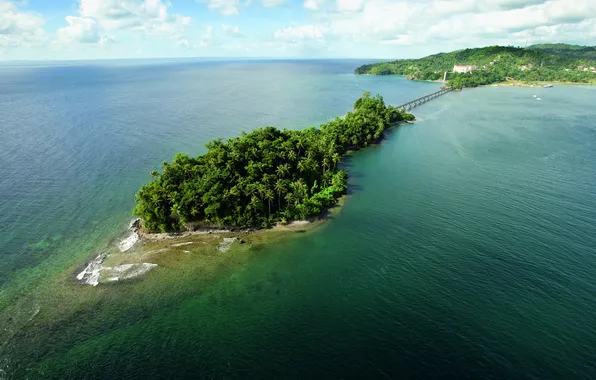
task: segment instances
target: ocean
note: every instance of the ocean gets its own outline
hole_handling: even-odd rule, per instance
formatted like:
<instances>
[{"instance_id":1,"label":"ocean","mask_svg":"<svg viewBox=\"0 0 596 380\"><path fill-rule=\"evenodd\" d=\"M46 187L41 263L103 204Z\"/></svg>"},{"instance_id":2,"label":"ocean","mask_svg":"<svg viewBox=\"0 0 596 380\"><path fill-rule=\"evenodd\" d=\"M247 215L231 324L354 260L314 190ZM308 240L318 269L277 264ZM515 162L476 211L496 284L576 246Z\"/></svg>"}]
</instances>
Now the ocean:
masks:
<instances>
[{"instance_id":1,"label":"ocean","mask_svg":"<svg viewBox=\"0 0 596 380\"><path fill-rule=\"evenodd\" d=\"M108 286L84 287L67 280L86 260L115 244L132 218L135 191L150 178L148 173L180 151L194 156L205 151L204 144L213 139L231 137L264 125L299 130L345 114L364 91L381 94L388 104L400 104L439 89L438 84L393 77L353 76L353 69L365 62L349 60L259 61L184 60L180 61L110 61L0 67L0 331L0 378L59 379L302 378L499 379L591 379L596 377L596 282L596 88L570 85L544 88L487 87L450 93L414 109L418 122L394 129L381 144L352 154L343 165L350 175L349 194L341 211L324 225L307 234L256 248L250 256L224 266L207 279L196 267L160 269L140 280Z\"/></svg>"}]
</instances>

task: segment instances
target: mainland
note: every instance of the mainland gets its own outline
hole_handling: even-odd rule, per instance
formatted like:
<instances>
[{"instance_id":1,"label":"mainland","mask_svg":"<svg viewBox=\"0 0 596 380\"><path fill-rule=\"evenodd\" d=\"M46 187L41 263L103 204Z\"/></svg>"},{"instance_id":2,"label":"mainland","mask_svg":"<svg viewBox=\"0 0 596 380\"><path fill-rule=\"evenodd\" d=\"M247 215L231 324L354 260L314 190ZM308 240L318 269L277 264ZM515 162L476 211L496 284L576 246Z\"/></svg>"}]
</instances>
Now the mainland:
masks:
<instances>
[{"instance_id":1,"label":"mainland","mask_svg":"<svg viewBox=\"0 0 596 380\"><path fill-rule=\"evenodd\" d=\"M493 46L460 50L432 55L419 59L403 59L360 66L354 72L358 75L402 75L414 80L444 81L451 89L457 89L502 83L525 85L548 83L577 84L596 84L596 47L561 44L538 44L526 48L507 46Z\"/></svg>"}]
</instances>

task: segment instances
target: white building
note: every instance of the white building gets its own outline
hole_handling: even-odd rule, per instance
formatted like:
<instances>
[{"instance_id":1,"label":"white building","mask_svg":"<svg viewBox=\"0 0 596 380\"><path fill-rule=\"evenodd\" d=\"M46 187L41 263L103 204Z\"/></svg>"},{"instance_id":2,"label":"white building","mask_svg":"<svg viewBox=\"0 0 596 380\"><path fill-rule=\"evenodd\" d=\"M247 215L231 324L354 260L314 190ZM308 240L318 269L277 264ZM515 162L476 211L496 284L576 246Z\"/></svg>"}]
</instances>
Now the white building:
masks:
<instances>
[{"instance_id":1,"label":"white building","mask_svg":"<svg viewBox=\"0 0 596 380\"><path fill-rule=\"evenodd\" d=\"M455 65L453 69L453 72L456 73L468 73L478 69L478 67L477 66L467 65Z\"/></svg>"}]
</instances>

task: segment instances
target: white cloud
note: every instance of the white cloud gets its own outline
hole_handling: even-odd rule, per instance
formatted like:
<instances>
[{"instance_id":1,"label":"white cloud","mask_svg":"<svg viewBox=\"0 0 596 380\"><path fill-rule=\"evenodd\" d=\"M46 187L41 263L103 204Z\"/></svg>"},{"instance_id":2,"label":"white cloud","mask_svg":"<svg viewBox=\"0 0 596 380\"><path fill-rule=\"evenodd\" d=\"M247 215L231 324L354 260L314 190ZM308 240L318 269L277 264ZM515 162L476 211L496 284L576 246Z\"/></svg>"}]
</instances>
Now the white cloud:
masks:
<instances>
[{"instance_id":1,"label":"white cloud","mask_svg":"<svg viewBox=\"0 0 596 380\"><path fill-rule=\"evenodd\" d=\"M530 40L534 43L546 42L550 42L558 40L567 41L571 41L575 39L583 40L587 40L596 38L596 18L592 19L586 20L576 24L563 24L548 26L543 26L533 29L529 29L519 32L513 33L512 37L520 41Z\"/></svg>"},{"instance_id":2,"label":"white cloud","mask_svg":"<svg viewBox=\"0 0 596 380\"><path fill-rule=\"evenodd\" d=\"M97 44L104 45L114 41L114 38L104 33L98 23L92 18L83 17L67 16L66 20L69 25L67 27L59 29L57 33L59 42L66 43L78 43Z\"/></svg>"},{"instance_id":3,"label":"white cloud","mask_svg":"<svg viewBox=\"0 0 596 380\"><path fill-rule=\"evenodd\" d=\"M221 24L221 29L224 35L230 37L241 37L242 35L238 26L231 25L225 24Z\"/></svg>"},{"instance_id":4,"label":"white cloud","mask_svg":"<svg viewBox=\"0 0 596 380\"><path fill-rule=\"evenodd\" d=\"M261 5L264 7L275 7L280 5L287 1L288 0L261 0Z\"/></svg>"},{"instance_id":5,"label":"white cloud","mask_svg":"<svg viewBox=\"0 0 596 380\"><path fill-rule=\"evenodd\" d=\"M299 2L284 0L193 0L194 6L185 8L184 14L175 11L175 6L183 6L185 0L67 0L77 5L54 35L44 31L44 17L28 10L37 5L25 0L0 0L0 54L4 57L46 56L51 53L56 58L85 56L98 57L134 55L136 50L142 48L142 56L175 56L184 48L193 49L202 47L201 54L222 56L234 54L260 56L369 56L380 57L415 56L467 47L500 44L519 44L546 42L565 42L596 45L596 0L303 0ZM256 12L262 7L273 7L283 5L284 11L269 9L266 18ZM107 49L96 49L115 39L120 43ZM255 11L250 15L240 14L251 5ZM243 16L259 18L241 24ZM196 10L196 20L185 13ZM56 44L49 44L51 37L55 37ZM53 3L53 0L37 0L43 2ZM305 10L308 22L303 20ZM304 24L295 24L300 18ZM197 54L189 50L188 55Z\"/></svg>"},{"instance_id":6,"label":"white cloud","mask_svg":"<svg viewBox=\"0 0 596 380\"><path fill-rule=\"evenodd\" d=\"M200 39L199 44L200 47L204 47L208 46L212 42L213 36L213 30L214 30L213 26L210 25L206 27L205 32L201 35Z\"/></svg>"},{"instance_id":7,"label":"white cloud","mask_svg":"<svg viewBox=\"0 0 596 380\"><path fill-rule=\"evenodd\" d=\"M22 46L26 47L38 45L44 42L47 38L47 34L43 28L44 20L40 15L32 12L24 12L20 11L16 4L7 0L0 0L0 47L18 47Z\"/></svg>"},{"instance_id":8,"label":"white cloud","mask_svg":"<svg viewBox=\"0 0 596 380\"><path fill-rule=\"evenodd\" d=\"M183 16L176 14L174 15L170 15L167 22L155 22L145 25L144 31L147 35L160 37L173 39L177 40L181 38L185 31L187 27L191 24L192 20L189 16Z\"/></svg>"},{"instance_id":9,"label":"white cloud","mask_svg":"<svg viewBox=\"0 0 596 380\"><path fill-rule=\"evenodd\" d=\"M160 0L79 0L79 13L82 17L95 19L100 25L100 27L106 30L121 30L130 29L138 31L147 35L169 38L175 40L181 40L184 30L191 22L191 17L169 13L169 2Z\"/></svg>"},{"instance_id":10,"label":"white cloud","mask_svg":"<svg viewBox=\"0 0 596 380\"><path fill-rule=\"evenodd\" d=\"M467 34L488 37L506 37L510 34L534 30L539 28L560 26L580 23L584 20L596 18L596 2L592 0L575 0L572 8L561 1L552 1L525 7L505 10L493 10L468 17L462 16L442 19L430 27L425 34L430 38L442 39L459 38Z\"/></svg>"},{"instance_id":11,"label":"white cloud","mask_svg":"<svg viewBox=\"0 0 596 380\"><path fill-rule=\"evenodd\" d=\"M305 0L303 4L304 8L306 8L312 10L319 10L324 0Z\"/></svg>"},{"instance_id":12,"label":"white cloud","mask_svg":"<svg viewBox=\"0 0 596 380\"><path fill-rule=\"evenodd\" d=\"M239 0L195 0L202 3L206 3L209 9L218 11L224 15L235 15L239 14L239 8L240 4Z\"/></svg>"},{"instance_id":13,"label":"white cloud","mask_svg":"<svg viewBox=\"0 0 596 380\"><path fill-rule=\"evenodd\" d=\"M282 29L275 31L274 35L275 39L284 41L295 42L300 40L311 39L324 39L328 29L325 27L317 25L302 25L298 26L293 26Z\"/></svg>"},{"instance_id":14,"label":"white cloud","mask_svg":"<svg viewBox=\"0 0 596 380\"><path fill-rule=\"evenodd\" d=\"M191 46L189 42L186 38L182 38L177 41L176 40L176 45L182 47L186 48L190 48Z\"/></svg>"},{"instance_id":15,"label":"white cloud","mask_svg":"<svg viewBox=\"0 0 596 380\"><path fill-rule=\"evenodd\" d=\"M342 45L376 46L376 51L391 51L389 45L409 46L426 49L430 46L444 50L476 45L519 43L523 37L540 42L547 40L576 42L592 38L596 30L596 0L574 0L572 5L568 0L356 0L336 0L334 9L322 9L320 0L305 0L304 7L313 10L313 24L283 28L274 31L274 37L278 40L309 43L318 46L323 38L330 47Z\"/></svg>"},{"instance_id":16,"label":"white cloud","mask_svg":"<svg viewBox=\"0 0 596 380\"><path fill-rule=\"evenodd\" d=\"M341 12L358 12L362 10L364 6L365 1L363 0L337 0L337 10Z\"/></svg>"},{"instance_id":17,"label":"white cloud","mask_svg":"<svg viewBox=\"0 0 596 380\"><path fill-rule=\"evenodd\" d=\"M545 3L550 0L488 0L487 2L498 6L503 9L509 9L524 8L530 5L540 4Z\"/></svg>"}]
</instances>

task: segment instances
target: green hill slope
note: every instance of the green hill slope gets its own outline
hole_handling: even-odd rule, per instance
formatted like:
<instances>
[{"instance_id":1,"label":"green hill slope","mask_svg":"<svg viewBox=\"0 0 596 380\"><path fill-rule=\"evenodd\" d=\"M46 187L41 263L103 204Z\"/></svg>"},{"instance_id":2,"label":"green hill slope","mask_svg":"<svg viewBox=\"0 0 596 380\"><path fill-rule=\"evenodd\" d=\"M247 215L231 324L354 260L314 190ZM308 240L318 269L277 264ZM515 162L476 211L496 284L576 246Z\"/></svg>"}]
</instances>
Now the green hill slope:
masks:
<instances>
[{"instance_id":1,"label":"green hill slope","mask_svg":"<svg viewBox=\"0 0 596 380\"><path fill-rule=\"evenodd\" d=\"M502 82L508 79L527 82L548 81L584 83L596 83L596 72L592 72L590 67L596 67L596 58L591 57L596 48L559 44L551 45L535 45L528 48L523 48L496 46L460 50L447 53L436 54L419 59L406 59L360 66L355 70L355 74L386 75L407 75L410 79L425 80L438 80L443 79L444 73L448 72L448 85L454 88L469 87L486 84ZM466 65L477 66L478 69L470 73L451 73L455 65Z\"/></svg>"},{"instance_id":2,"label":"green hill slope","mask_svg":"<svg viewBox=\"0 0 596 380\"><path fill-rule=\"evenodd\" d=\"M528 49L538 51L545 53L573 58L581 60L596 60L596 47L588 46L571 45L567 44L558 43L556 44L539 44L533 45L528 47Z\"/></svg>"}]
</instances>

